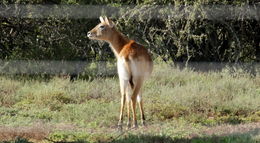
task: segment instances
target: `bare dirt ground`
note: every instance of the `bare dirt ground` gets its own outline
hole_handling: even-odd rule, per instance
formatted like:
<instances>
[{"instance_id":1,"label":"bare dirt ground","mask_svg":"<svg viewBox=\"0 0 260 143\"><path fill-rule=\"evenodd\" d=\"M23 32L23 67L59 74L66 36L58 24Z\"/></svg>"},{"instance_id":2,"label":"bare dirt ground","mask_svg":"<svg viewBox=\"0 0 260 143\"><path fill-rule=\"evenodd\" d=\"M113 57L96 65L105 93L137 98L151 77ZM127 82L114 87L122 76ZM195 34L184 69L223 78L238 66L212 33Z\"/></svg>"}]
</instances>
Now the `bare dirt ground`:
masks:
<instances>
[{"instance_id":1,"label":"bare dirt ground","mask_svg":"<svg viewBox=\"0 0 260 143\"><path fill-rule=\"evenodd\" d=\"M12 127L0 126L0 141L7 141L14 140L18 137L36 141L46 140L49 134L54 131L61 130L65 131L70 130L68 131L80 130L76 126L67 124L47 125L43 123L37 123L33 125L26 127ZM188 135L187 138L191 138L200 136L201 135L210 136L215 135L220 136L224 136L240 134L245 134L243 133L251 134L256 136L260 136L260 122L256 122L258 123L251 123L232 125L226 124L215 126L209 127L205 127L197 133L193 133ZM145 133L146 131L153 130L159 130L157 125L156 124L157 127L149 126L145 128L141 128L136 130L132 130L129 132L141 132ZM109 129L105 130L104 129L104 133L113 130L114 133L115 131L114 127ZM96 131L90 130L87 131L91 132L95 132Z\"/></svg>"},{"instance_id":2,"label":"bare dirt ground","mask_svg":"<svg viewBox=\"0 0 260 143\"><path fill-rule=\"evenodd\" d=\"M202 132L203 134L208 135L222 135L224 136L232 134L241 134L246 133L259 134L260 136L260 122L256 123L249 123L245 124L229 125L221 125L213 127L209 127Z\"/></svg>"},{"instance_id":3,"label":"bare dirt ground","mask_svg":"<svg viewBox=\"0 0 260 143\"><path fill-rule=\"evenodd\" d=\"M72 130L76 129L76 127L72 125L66 124L58 124L54 126L55 125L50 125L42 123L37 123L30 126L24 127L26 126L18 127L12 127L0 126L0 141L7 141L14 140L18 137L33 140L38 140L38 141L46 139L51 132L55 130Z\"/></svg>"}]
</instances>

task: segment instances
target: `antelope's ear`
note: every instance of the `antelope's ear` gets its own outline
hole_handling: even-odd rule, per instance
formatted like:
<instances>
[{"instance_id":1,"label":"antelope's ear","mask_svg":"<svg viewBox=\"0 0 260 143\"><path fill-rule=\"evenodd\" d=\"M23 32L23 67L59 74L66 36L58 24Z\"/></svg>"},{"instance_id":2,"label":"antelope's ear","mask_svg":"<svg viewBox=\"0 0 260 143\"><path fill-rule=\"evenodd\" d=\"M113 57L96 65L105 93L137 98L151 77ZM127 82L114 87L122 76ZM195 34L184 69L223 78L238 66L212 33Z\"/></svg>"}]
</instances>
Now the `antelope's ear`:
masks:
<instances>
[{"instance_id":1,"label":"antelope's ear","mask_svg":"<svg viewBox=\"0 0 260 143\"><path fill-rule=\"evenodd\" d=\"M101 15L99 18L101 23L104 23L105 22L103 17Z\"/></svg>"},{"instance_id":2,"label":"antelope's ear","mask_svg":"<svg viewBox=\"0 0 260 143\"><path fill-rule=\"evenodd\" d=\"M113 21L109 20L105 15L105 23L111 27L111 28L115 26L113 25L115 25Z\"/></svg>"}]
</instances>

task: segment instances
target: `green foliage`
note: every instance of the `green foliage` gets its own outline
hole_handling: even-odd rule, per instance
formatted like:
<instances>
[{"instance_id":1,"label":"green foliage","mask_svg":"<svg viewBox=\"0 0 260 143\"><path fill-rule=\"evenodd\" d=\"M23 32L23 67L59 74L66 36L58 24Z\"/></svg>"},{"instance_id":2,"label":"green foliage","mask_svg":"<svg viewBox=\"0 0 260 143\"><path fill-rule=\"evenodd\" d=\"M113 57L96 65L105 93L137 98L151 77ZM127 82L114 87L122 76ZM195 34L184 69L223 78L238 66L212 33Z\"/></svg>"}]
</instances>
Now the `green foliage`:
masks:
<instances>
[{"instance_id":1,"label":"green foliage","mask_svg":"<svg viewBox=\"0 0 260 143\"><path fill-rule=\"evenodd\" d=\"M15 141L10 141L9 143L34 143L29 141L29 140L18 137ZM5 142L3 143L7 143L8 142Z\"/></svg>"},{"instance_id":2,"label":"green foliage","mask_svg":"<svg viewBox=\"0 0 260 143\"><path fill-rule=\"evenodd\" d=\"M174 1L168 0L147 0L125 1L97 0L92 0L88 1L82 0L35 0L31 1L25 0L6 0L0 3L7 4L15 3L20 4L97 4L110 5L118 7L122 5L137 4L135 8L125 8L121 9L121 16L113 19L117 21L117 27L125 34L143 44L152 51L154 57L160 56L166 61L182 61L186 62L193 61L235 62L246 62L259 61L259 38L260 32L258 27L260 27L259 22L255 18L240 17L240 19L228 19L226 16L219 19L209 19L202 6L208 5L212 5L212 9L218 10L217 5L227 4L239 8L245 5L257 6L255 1L249 1L205 0L199 0L195 1L187 0L183 1L175 0ZM98 23L98 19L88 19L56 18L51 16L46 18L0 18L0 59L8 59L61 60L84 60L86 61L99 60L103 61L113 59L113 54L106 44L98 44L90 40L86 37L86 33ZM174 10L169 7L157 11L157 14L161 16L159 19L153 17L157 9L160 9L160 5L178 6L183 5L189 5L195 7L192 9L185 9L188 18L182 18L182 15L176 15ZM198 14L202 17L197 18ZM170 17L165 15L172 15Z\"/></svg>"},{"instance_id":3,"label":"green foliage","mask_svg":"<svg viewBox=\"0 0 260 143\"><path fill-rule=\"evenodd\" d=\"M187 19L183 19L181 15L176 15L174 10L170 9L163 9L157 13L163 17L159 19L154 19L154 10L160 9L160 6L152 5L138 6L134 9L126 10L124 14L119 21L120 28L131 37L136 37L137 40L141 38L140 42L146 45L155 53L166 61L170 60L175 62L178 61L210 61L221 62L256 61L259 56L258 51L259 44L256 37L259 37L259 22L252 20L244 20L242 21L234 19L230 20L225 20L226 17L216 20L208 18L203 9L203 2L194 2L193 9L184 9L188 12ZM166 13L174 16L165 16ZM200 18L196 17L201 14ZM214 9L214 4L211 8ZM235 6L239 8L239 5ZM246 56L248 54L251 56Z\"/></svg>"}]
</instances>

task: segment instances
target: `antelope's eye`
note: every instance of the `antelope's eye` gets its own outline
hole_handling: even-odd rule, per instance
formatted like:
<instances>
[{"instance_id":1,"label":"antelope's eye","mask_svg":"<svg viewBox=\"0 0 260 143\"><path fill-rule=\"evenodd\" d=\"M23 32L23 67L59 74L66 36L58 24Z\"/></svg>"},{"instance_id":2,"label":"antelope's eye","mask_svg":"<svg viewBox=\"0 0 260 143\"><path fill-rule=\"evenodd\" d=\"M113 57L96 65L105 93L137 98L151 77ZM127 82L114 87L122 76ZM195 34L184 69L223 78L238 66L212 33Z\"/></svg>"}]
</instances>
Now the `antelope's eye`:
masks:
<instances>
[{"instance_id":1,"label":"antelope's eye","mask_svg":"<svg viewBox=\"0 0 260 143\"><path fill-rule=\"evenodd\" d=\"M102 24L99 28L102 30L105 28L104 24L103 26Z\"/></svg>"}]
</instances>

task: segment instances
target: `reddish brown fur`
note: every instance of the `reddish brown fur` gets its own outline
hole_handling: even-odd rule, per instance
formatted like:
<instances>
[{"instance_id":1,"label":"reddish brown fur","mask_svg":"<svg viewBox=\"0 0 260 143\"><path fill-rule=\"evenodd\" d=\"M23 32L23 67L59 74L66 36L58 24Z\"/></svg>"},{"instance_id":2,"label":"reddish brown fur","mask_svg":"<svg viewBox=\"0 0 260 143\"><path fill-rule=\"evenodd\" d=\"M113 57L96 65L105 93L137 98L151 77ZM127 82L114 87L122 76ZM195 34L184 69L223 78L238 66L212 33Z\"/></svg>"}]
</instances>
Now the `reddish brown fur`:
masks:
<instances>
[{"instance_id":1,"label":"reddish brown fur","mask_svg":"<svg viewBox=\"0 0 260 143\"><path fill-rule=\"evenodd\" d=\"M148 53L147 49L145 48L141 45L136 43L135 41L131 40L125 45L124 46L120 52L120 57L129 58L137 59L140 58L144 58L149 61L152 61L150 55Z\"/></svg>"}]
</instances>

